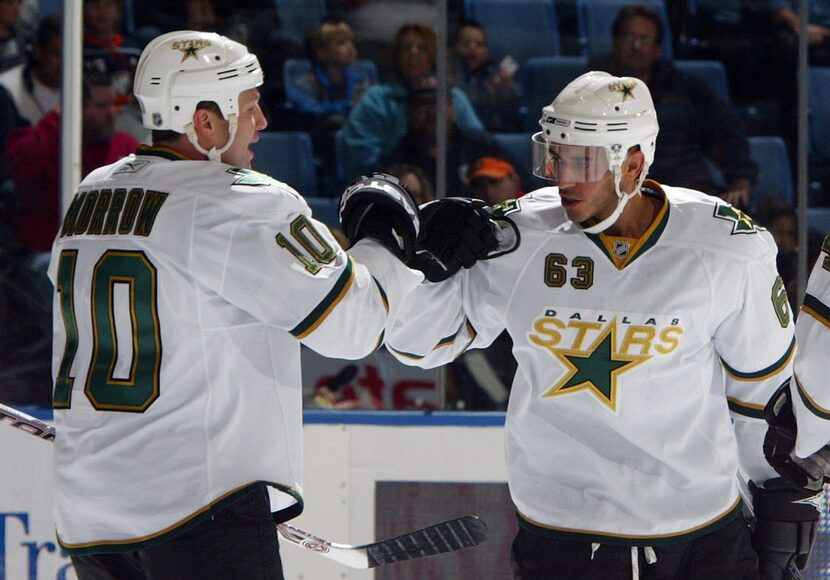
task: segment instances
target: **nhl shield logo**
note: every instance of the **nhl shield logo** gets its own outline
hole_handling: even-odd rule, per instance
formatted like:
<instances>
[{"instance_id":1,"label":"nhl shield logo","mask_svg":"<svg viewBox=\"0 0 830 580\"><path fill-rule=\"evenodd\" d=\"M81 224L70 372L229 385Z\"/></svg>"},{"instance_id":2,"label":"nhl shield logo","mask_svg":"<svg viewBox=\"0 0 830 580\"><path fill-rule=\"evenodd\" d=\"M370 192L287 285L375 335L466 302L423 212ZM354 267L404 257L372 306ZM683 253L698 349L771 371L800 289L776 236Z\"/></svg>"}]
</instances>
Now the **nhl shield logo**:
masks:
<instances>
[{"instance_id":1,"label":"nhl shield logo","mask_svg":"<svg viewBox=\"0 0 830 580\"><path fill-rule=\"evenodd\" d=\"M624 259L628 256L630 249L630 244L626 241L622 240L614 241L613 248L613 252L616 257L620 259Z\"/></svg>"}]
</instances>

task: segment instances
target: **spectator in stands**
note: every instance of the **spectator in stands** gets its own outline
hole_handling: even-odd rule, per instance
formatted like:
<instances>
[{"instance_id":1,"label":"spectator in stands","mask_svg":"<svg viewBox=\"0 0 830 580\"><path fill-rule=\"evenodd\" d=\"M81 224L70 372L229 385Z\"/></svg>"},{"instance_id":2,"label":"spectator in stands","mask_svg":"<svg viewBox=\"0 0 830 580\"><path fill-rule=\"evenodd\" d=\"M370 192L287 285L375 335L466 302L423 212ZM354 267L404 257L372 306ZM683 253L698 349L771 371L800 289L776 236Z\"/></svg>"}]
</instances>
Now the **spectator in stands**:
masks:
<instances>
[{"instance_id":1,"label":"spectator in stands","mask_svg":"<svg viewBox=\"0 0 830 580\"><path fill-rule=\"evenodd\" d=\"M298 129L311 133L321 189L328 194L338 189L334 179L329 179L331 175L330 168L335 166L334 133L341 128L353 106L358 102L368 86L376 81L375 68L369 69L356 63L358 56L350 27L343 21L326 21L309 34L308 42L312 63L312 70L306 74L287 82L285 89L287 99L297 117Z\"/></svg>"},{"instance_id":2,"label":"spectator in stands","mask_svg":"<svg viewBox=\"0 0 830 580\"><path fill-rule=\"evenodd\" d=\"M0 73L25 62L25 41L19 25L21 6L21 0L0 0Z\"/></svg>"},{"instance_id":3,"label":"spectator in stands","mask_svg":"<svg viewBox=\"0 0 830 580\"><path fill-rule=\"evenodd\" d=\"M49 252L58 229L60 217L59 181L60 167L60 112L56 109L44 116L37 125L17 129L9 137L6 144L7 161L14 185L18 208L18 236L23 245L30 250L37 252ZM113 106L114 92L110 79L106 76L86 73L83 82L82 178L96 168L113 162L135 151L139 142L127 133L115 131Z\"/></svg>"},{"instance_id":4,"label":"spectator in stands","mask_svg":"<svg viewBox=\"0 0 830 580\"><path fill-rule=\"evenodd\" d=\"M763 109L763 113L755 113L751 121L768 132L780 123L778 98L771 98L770 93L780 81L770 70L769 60L776 55L771 36L772 14L770 3L779 0L708 0L697 2L694 10L690 0L665 0L671 30L675 38L675 58L719 60L724 64L730 81L730 95L733 102Z\"/></svg>"},{"instance_id":5,"label":"spectator in stands","mask_svg":"<svg viewBox=\"0 0 830 580\"><path fill-rule=\"evenodd\" d=\"M433 72L436 54L436 39L433 30L421 24L408 24L401 28L390 43L390 62L394 63L394 75L391 80L371 86L364 94L357 106L353 108L343 128L347 174L349 178L358 176L380 168L378 162L382 153L390 148L407 133L407 96L409 88L413 81ZM483 126L467 96L461 89L454 87L452 91L452 102L456 122L461 128L482 130Z\"/></svg>"},{"instance_id":6,"label":"spectator in stands","mask_svg":"<svg viewBox=\"0 0 830 580\"><path fill-rule=\"evenodd\" d=\"M388 49L389 43L399 29L408 23L417 22L432 28L438 24L438 13L435 8L434 0L327 0L329 14L347 21L354 32L359 51L367 58L381 63Z\"/></svg>"},{"instance_id":7,"label":"spectator in stands","mask_svg":"<svg viewBox=\"0 0 830 580\"><path fill-rule=\"evenodd\" d=\"M468 176L468 190L470 195L484 201L489 205L496 205L505 201L518 198L525 194L520 175L511 163L498 157L487 156L479 158L469 167Z\"/></svg>"},{"instance_id":8,"label":"spectator in stands","mask_svg":"<svg viewBox=\"0 0 830 580\"><path fill-rule=\"evenodd\" d=\"M447 96L446 119L437 119L437 91L438 79L433 75L426 75L411 82L406 107L407 131L396 144L382 154L380 160L381 166L399 163L410 163L423 169L434 190L436 186L436 172L437 144L436 135L438 122L445 122L447 126L446 191L448 195L464 195L466 190L466 178L469 165L478 158L487 155L500 155L501 151L495 140L484 129L471 129L458 125L450 87Z\"/></svg>"},{"instance_id":9,"label":"spectator in stands","mask_svg":"<svg viewBox=\"0 0 830 580\"><path fill-rule=\"evenodd\" d=\"M807 27L809 62L810 66L830 66L830 0L810 0ZM781 43L780 47L790 68L794 70L797 62L798 48L798 36L800 31L799 2L792 0L771 0L773 21L778 25Z\"/></svg>"},{"instance_id":10,"label":"spectator in stands","mask_svg":"<svg viewBox=\"0 0 830 580\"><path fill-rule=\"evenodd\" d=\"M455 34L453 45L452 75L454 83L468 95L486 129L492 132L514 132L523 130L519 109L519 92L514 78L518 65L508 54L498 65L491 60L486 33L481 24L472 20L466 20L461 22Z\"/></svg>"},{"instance_id":11,"label":"spectator in stands","mask_svg":"<svg viewBox=\"0 0 830 580\"><path fill-rule=\"evenodd\" d=\"M671 61L661 58L664 30L661 18L653 9L645 5L631 5L623 8L613 23L613 54L593 58L589 62L589 70L604 70L616 76L632 76L645 81L652 95L660 124L656 147L661 153L649 170L649 177L659 181L694 189L718 196L738 207L746 209L749 205L749 190L758 175L758 166L751 158L745 126L733 108L704 82L678 71ZM710 162L720 170L726 183L722 185L714 174L706 169Z\"/></svg>"},{"instance_id":12,"label":"spectator in stands","mask_svg":"<svg viewBox=\"0 0 830 580\"><path fill-rule=\"evenodd\" d=\"M84 31L83 42L85 66L111 76L116 94L116 105L123 105L132 100L132 78L141 51L135 41L121 30L121 22L123 14L123 0L84 0Z\"/></svg>"},{"instance_id":13,"label":"spectator in stands","mask_svg":"<svg viewBox=\"0 0 830 580\"><path fill-rule=\"evenodd\" d=\"M759 224L765 226L773 236L778 247L777 264L778 271L784 281L792 312L797 316L800 304L797 284L798 262L798 227L799 223L798 214L795 209L778 198L771 197L762 200L754 214ZM813 228L808 228L808 269L812 267L818 257L823 235Z\"/></svg>"},{"instance_id":14,"label":"spectator in stands","mask_svg":"<svg viewBox=\"0 0 830 580\"><path fill-rule=\"evenodd\" d=\"M351 109L359 100L363 93L374 80L364 69L353 66L359 56L353 41L353 34L348 24L341 21L327 21L310 33L309 42L313 65L312 72L297 80L293 87L287 88L287 97L296 107L304 122L309 123L311 127L334 131L342 126Z\"/></svg>"},{"instance_id":15,"label":"spectator in stands","mask_svg":"<svg viewBox=\"0 0 830 580\"><path fill-rule=\"evenodd\" d=\"M229 2L218 0L181 0L173 2L160 2L156 0L133 0L134 11L135 33L139 44L145 44L160 33L177 30L195 30L217 32L251 47L255 46L264 49L268 47L270 38L281 27L276 12L277 5L290 3L302 8L302 2L295 0L285 2L270 0L236 0Z\"/></svg>"},{"instance_id":16,"label":"spectator in stands","mask_svg":"<svg viewBox=\"0 0 830 580\"><path fill-rule=\"evenodd\" d=\"M33 51L25 63L12 68L0 75L0 82L9 92L20 115L30 123L37 124L43 116L58 105L60 100L62 17L53 15L43 18L38 26Z\"/></svg>"},{"instance_id":17,"label":"spectator in stands","mask_svg":"<svg viewBox=\"0 0 830 580\"><path fill-rule=\"evenodd\" d=\"M132 94L132 81L140 53L140 49L135 41L121 30L123 11L123 0L84 0L84 31L83 44L85 69L110 76L115 93L116 124L119 129L128 132L139 140L149 139L148 131L142 126L140 110Z\"/></svg>"},{"instance_id":18,"label":"spectator in stands","mask_svg":"<svg viewBox=\"0 0 830 580\"><path fill-rule=\"evenodd\" d=\"M425 173L420 167L407 163L398 163L386 167L382 172L397 177L402 184L409 189L418 205L421 205L435 199L435 195L434 190Z\"/></svg>"}]
</instances>

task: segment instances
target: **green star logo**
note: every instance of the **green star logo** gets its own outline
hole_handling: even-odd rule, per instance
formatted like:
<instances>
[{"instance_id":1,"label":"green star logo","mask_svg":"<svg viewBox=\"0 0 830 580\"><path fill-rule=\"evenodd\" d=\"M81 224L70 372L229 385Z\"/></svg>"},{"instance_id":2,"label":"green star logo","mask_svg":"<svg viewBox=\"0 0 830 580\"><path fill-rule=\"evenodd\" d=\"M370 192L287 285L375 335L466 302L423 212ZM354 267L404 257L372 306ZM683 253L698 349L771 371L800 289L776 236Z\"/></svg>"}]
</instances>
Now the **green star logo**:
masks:
<instances>
[{"instance_id":1,"label":"green star logo","mask_svg":"<svg viewBox=\"0 0 830 580\"><path fill-rule=\"evenodd\" d=\"M756 233L759 227L750 216L730 205L722 204L717 204L714 213L714 217L733 222L731 235Z\"/></svg>"},{"instance_id":2,"label":"green star logo","mask_svg":"<svg viewBox=\"0 0 830 580\"><path fill-rule=\"evenodd\" d=\"M553 354L567 369L565 375L543 397L551 397L570 394L587 390L612 411L616 413L617 401L617 382L620 375L634 368L649 359L651 355L629 355L618 352L616 345L616 318L601 333L587 351L565 350L554 350Z\"/></svg>"}]
</instances>

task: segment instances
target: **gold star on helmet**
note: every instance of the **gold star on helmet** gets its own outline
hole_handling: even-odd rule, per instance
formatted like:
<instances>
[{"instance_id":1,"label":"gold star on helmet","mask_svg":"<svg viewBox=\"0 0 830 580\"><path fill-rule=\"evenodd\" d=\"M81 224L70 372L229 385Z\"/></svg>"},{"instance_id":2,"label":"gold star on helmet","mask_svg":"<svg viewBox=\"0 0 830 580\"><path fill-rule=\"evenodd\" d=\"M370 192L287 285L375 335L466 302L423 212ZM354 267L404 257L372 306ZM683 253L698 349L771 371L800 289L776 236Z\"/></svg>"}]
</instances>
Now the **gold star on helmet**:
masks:
<instances>
[{"instance_id":1,"label":"gold star on helmet","mask_svg":"<svg viewBox=\"0 0 830 580\"><path fill-rule=\"evenodd\" d=\"M611 83L608 87L610 91L622 93L621 94L622 101L624 102L630 98L632 99L636 98L634 95L633 90L636 85L636 81L630 80L622 80L618 82Z\"/></svg>"},{"instance_id":2,"label":"gold star on helmet","mask_svg":"<svg viewBox=\"0 0 830 580\"><path fill-rule=\"evenodd\" d=\"M173 43L172 48L181 51L183 54L181 62L183 62L191 57L198 61L198 51L210 45L209 41L202 39L195 39L193 40L187 40L177 41Z\"/></svg>"},{"instance_id":3,"label":"gold star on helmet","mask_svg":"<svg viewBox=\"0 0 830 580\"><path fill-rule=\"evenodd\" d=\"M192 46L183 50L183 54L182 61L186 60L187 58L192 57L196 60L198 53L198 47Z\"/></svg>"}]
</instances>

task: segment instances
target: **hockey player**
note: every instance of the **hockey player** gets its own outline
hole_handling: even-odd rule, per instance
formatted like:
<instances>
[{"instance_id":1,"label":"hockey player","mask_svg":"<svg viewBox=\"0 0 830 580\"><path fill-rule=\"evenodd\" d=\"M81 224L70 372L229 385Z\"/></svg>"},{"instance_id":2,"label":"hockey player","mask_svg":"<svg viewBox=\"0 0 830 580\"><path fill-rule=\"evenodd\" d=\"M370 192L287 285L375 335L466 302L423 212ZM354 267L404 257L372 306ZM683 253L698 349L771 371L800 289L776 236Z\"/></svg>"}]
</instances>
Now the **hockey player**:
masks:
<instances>
[{"instance_id":1,"label":"hockey player","mask_svg":"<svg viewBox=\"0 0 830 580\"><path fill-rule=\"evenodd\" d=\"M793 486L809 493L821 493L825 482L830 475L830 446L825 426L830 415L830 379L827 365L828 347L830 340L830 234L823 240L820 257L813 266L795 329L798 346L794 361L793 379L779 389L765 408L765 416L770 425L764 444L764 450L769 462L783 478ZM806 556L793 559L793 549L795 543L810 544L815 540L816 527L797 521L776 522L767 533L777 542L778 559L770 563L777 569L796 567L803 568L806 563ZM811 506L802 503L800 509L809 510ZM812 452L817 446L821 446L820 450Z\"/></svg>"},{"instance_id":2,"label":"hockey player","mask_svg":"<svg viewBox=\"0 0 830 580\"><path fill-rule=\"evenodd\" d=\"M349 228L356 243L347 256L323 224L315 220L302 196L286 185L250 170L251 145L267 124L258 103L262 72L257 59L243 45L213 33L178 31L155 38L142 53L134 84L146 127L153 130L153 146L91 173L80 185L55 240L49 273L56 289L54 301L55 513L58 538L81 579L283 578L275 524L298 514L302 508L300 343L333 358L360 358L373 351L380 342L388 315L423 277L397 259L411 252L418 230L418 208L393 181L376 185L370 204L362 191L349 197L346 207L361 220Z\"/></svg>"},{"instance_id":3,"label":"hockey player","mask_svg":"<svg viewBox=\"0 0 830 580\"><path fill-rule=\"evenodd\" d=\"M804 514L794 507L792 494L764 488L776 475L761 451L766 429L762 413L765 404L791 374L794 349L793 325L784 287L775 267L776 246L771 236L741 212L713 196L644 180L654 157L658 123L648 89L640 80L591 71L571 82L542 113L541 132L533 136L534 172L555 184L494 207L495 216L517 227L512 251L476 264L446 281L422 284L410 295L386 337L386 346L404 363L431 368L449 362L467 349L487 347L505 328L511 336L518 365L506 414L506 455L509 489L518 513L519 531L513 545L514 569L523 580L633 578L758 578L760 566L742 510L739 475L754 483L754 493L772 507L765 518L802 518L814 529L818 514L814 505ZM761 560L779 557L768 553L765 536L755 539ZM822 444L810 437L799 450L808 455ZM830 440L830 421L814 427ZM816 494L796 492L797 500Z\"/></svg>"}]
</instances>

